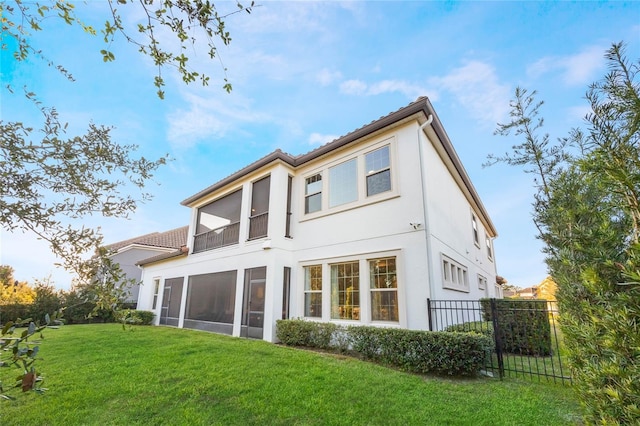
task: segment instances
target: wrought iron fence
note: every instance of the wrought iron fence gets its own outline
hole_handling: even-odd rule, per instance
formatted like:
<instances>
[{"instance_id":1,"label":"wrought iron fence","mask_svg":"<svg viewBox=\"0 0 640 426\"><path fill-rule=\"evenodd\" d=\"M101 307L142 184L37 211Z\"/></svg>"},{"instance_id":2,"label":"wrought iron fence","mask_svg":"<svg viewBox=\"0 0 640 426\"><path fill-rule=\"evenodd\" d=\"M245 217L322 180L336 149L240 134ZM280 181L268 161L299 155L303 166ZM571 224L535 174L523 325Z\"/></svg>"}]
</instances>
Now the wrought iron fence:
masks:
<instances>
[{"instance_id":1,"label":"wrought iron fence","mask_svg":"<svg viewBox=\"0 0 640 426\"><path fill-rule=\"evenodd\" d=\"M484 370L488 375L501 377L518 377L541 381L542 380L571 384L571 377L566 366L562 334L557 325L558 314L556 303L541 300L490 299L472 300L435 300L427 299L429 330L434 331L474 331L491 337L494 342L494 349L486 358Z\"/></svg>"}]
</instances>

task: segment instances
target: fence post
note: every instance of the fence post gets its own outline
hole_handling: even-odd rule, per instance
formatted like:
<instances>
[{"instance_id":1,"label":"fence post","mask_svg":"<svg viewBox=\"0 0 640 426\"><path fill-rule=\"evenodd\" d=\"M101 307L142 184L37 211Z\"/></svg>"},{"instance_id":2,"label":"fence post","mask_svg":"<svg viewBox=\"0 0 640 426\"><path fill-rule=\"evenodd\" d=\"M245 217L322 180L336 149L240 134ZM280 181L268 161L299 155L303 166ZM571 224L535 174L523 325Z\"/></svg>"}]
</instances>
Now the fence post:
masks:
<instances>
[{"instance_id":1,"label":"fence post","mask_svg":"<svg viewBox=\"0 0 640 426\"><path fill-rule=\"evenodd\" d=\"M429 297L427 300L428 324L429 324L429 331L433 331L432 317L431 306L431 301Z\"/></svg>"},{"instance_id":2,"label":"fence post","mask_svg":"<svg viewBox=\"0 0 640 426\"><path fill-rule=\"evenodd\" d=\"M490 301L491 316L493 327L494 333L494 340L497 358L500 378L502 380L504 377L504 366L502 346L501 337L500 338L501 332L498 319L498 312L496 300L495 298L491 298Z\"/></svg>"}]
</instances>

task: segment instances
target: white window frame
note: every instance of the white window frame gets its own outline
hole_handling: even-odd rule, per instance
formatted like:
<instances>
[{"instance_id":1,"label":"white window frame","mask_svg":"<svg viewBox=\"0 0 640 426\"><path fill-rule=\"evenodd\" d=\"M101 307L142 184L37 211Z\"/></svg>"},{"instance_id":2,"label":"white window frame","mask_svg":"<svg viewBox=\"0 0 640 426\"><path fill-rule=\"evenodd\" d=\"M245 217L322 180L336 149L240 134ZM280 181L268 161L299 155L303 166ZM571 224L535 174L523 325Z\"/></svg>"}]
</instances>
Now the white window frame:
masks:
<instances>
[{"instance_id":1,"label":"white window frame","mask_svg":"<svg viewBox=\"0 0 640 426\"><path fill-rule=\"evenodd\" d=\"M307 295L316 294L320 294L321 302L321 311L324 312L325 310L323 305L324 303L324 297L322 289L324 288L324 276L325 276L322 265L323 264L312 264L303 266L304 294L303 308L304 310L303 315L308 318L322 318L322 314L319 316L306 316L307 308ZM312 267L320 267L321 289L319 290L312 290L311 287L307 281L307 269Z\"/></svg>"},{"instance_id":2,"label":"white window frame","mask_svg":"<svg viewBox=\"0 0 640 426\"><path fill-rule=\"evenodd\" d=\"M393 190L393 177L391 173L391 149L389 145L385 145L364 153L363 158L365 165L364 175L365 187L365 193L366 197L375 197L376 195L385 193ZM389 189L384 191L378 192L374 194L369 194L368 187L368 182L370 177L386 172L389 171L390 187ZM383 168L377 169L367 170L366 163L367 157L376 153L386 148L388 155L388 160L389 164Z\"/></svg>"},{"instance_id":3,"label":"white window frame","mask_svg":"<svg viewBox=\"0 0 640 426\"><path fill-rule=\"evenodd\" d=\"M441 262L443 283L442 286L446 289L464 292L469 292L468 268L462 264L454 260L447 255L441 254Z\"/></svg>"},{"instance_id":4,"label":"white window frame","mask_svg":"<svg viewBox=\"0 0 640 426\"><path fill-rule=\"evenodd\" d=\"M479 237L480 233L478 225L478 221L476 216L472 211L471 215L472 223L472 235L474 243L476 247L480 248L480 242Z\"/></svg>"},{"instance_id":5,"label":"white window frame","mask_svg":"<svg viewBox=\"0 0 640 426\"><path fill-rule=\"evenodd\" d=\"M358 149L352 150L343 156L302 174L301 190L304 195L301 199L301 211L305 212L300 219L301 222L351 209L357 208L389 199L399 197L399 186L396 174L396 146L395 135ZM357 196L355 200L332 206L330 204L330 169L356 159L357 177ZM366 188L367 179L365 163L365 156L387 146L389 150L389 167L384 170L390 170L391 190L368 196ZM307 179L316 175L322 175L322 182L321 209L307 214L306 205L306 200L309 195L306 190Z\"/></svg>"},{"instance_id":6,"label":"white window frame","mask_svg":"<svg viewBox=\"0 0 640 426\"><path fill-rule=\"evenodd\" d=\"M328 168L329 181L328 198L328 207L329 209L354 202L359 200L358 181L358 158L354 157ZM350 188L350 190L355 190L355 198L344 201L339 201L333 198L335 193L338 196L351 191L339 192L335 186L337 181L343 176L337 173L343 170L342 168L346 167L349 163L353 163L355 168L355 181L353 182L354 188ZM345 184L341 180L340 184Z\"/></svg>"},{"instance_id":7,"label":"white window frame","mask_svg":"<svg viewBox=\"0 0 640 426\"><path fill-rule=\"evenodd\" d=\"M159 299L159 294L161 278L159 277L154 277L153 280L154 288L154 292L152 302L152 310L154 310L155 311L157 307L157 303Z\"/></svg>"},{"instance_id":8,"label":"white window frame","mask_svg":"<svg viewBox=\"0 0 640 426\"><path fill-rule=\"evenodd\" d=\"M407 316L405 299L406 283L403 270L403 261L400 249L382 252L364 253L351 256L308 260L301 262L299 270L302 277L299 282L302 284L298 293L301 302L298 315L304 318L305 307L304 275L306 266L322 265L322 318L310 317L305 317L311 320L327 322L332 322L339 324L382 325L386 326L406 328L407 324ZM372 296L369 268L370 262L387 258L395 258L396 264L396 270L398 310L398 321L372 320L371 294ZM359 284L360 308L359 319L331 319L331 265L353 262L359 262Z\"/></svg>"},{"instance_id":9,"label":"white window frame","mask_svg":"<svg viewBox=\"0 0 640 426\"><path fill-rule=\"evenodd\" d=\"M374 320L373 317L374 309L373 298L374 294L378 293L382 294L389 293L395 293L396 305L399 305L398 286L398 271L397 273L398 265L397 259L394 255L389 257L370 259L367 262L369 278L369 294L371 310L370 317L371 322L375 322L386 321L395 323L399 322L400 315L399 306L395 308L397 312L398 320ZM380 261L387 261L393 259L395 265L395 269L393 273L395 276L395 287L379 288L375 287L371 281L372 271L371 269L374 264Z\"/></svg>"},{"instance_id":10,"label":"white window frame","mask_svg":"<svg viewBox=\"0 0 640 426\"><path fill-rule=\"evenodd\" d=\"M486 291L488 285L488 281L486 277L480 274L478 274L477 277L478 289L484 291Z\"/></svg>"},{"instance_id":11,"label":"white window frame","mask_svg":"<svg viewBox=\"0 0 640 426\"><path fill-rule=\"evenodd\" d=\"M303 211L307 214L311 214L319 212L323 210L323 206L324 204L323 199L325 179L324 180L322 171L314 173L304 178L304 206ZM307 211L307 200L312 197L316 196L320 194L320 209L312 211ZM308 185L308 180L314 178L318 177L319 175L320 179L310 183L321 182L320 189L317 191L311 193L307 193Z\"/></svg>"},{"instance_id":12,"label":"white window frame","mask_svg":"<svg viewBox=\"0 0 640 426\"><path fill-rule=\"evenodd\" d=\"M493 247L491 238L485 233L485 241L487 252L487 258L491 261L493 261Z\"/></svg>"}]
</instances>

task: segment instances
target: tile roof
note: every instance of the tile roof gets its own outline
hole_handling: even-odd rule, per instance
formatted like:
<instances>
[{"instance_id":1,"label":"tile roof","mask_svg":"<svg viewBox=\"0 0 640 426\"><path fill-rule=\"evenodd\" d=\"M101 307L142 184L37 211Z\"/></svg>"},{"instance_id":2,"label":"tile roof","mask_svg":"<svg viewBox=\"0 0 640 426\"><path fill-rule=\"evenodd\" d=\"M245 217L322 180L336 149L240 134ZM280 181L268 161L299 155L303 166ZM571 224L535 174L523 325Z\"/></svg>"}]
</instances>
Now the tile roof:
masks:
<instances>
[{"instance_id":1,"label":"tile roof","mask_svg":"<svg viewBox=\"0 0 640 426\"><path fill-rule=\"evenodd\" d=\"M111 250L116 251L131 245L140 245L153 247L172 248L178 249L183 246L186 245L188 236L188 225L164 232L156 232L136 237L111 244L110 244L105 247Z\"/></svg>"},{"instance_id":2,"label":"tile roof","mask_svg":"<svg viewBox=\"0 0 640 426\"><path fill-rule=\"evenodd\" d=\"M182 247L174 251L166 253L162 253L158 255L138 261L136 264L140 266L147 264L156 262L181 256L185 256L188 254L188 250L186 247Z\"/></svg>"},{"instance_id":3,"label":"tile roof","mask_svg":"<svg viewBox=\"0 0 640 426\"><path fill-rule=\"evenodd\" d=\"M423 96L418 98L410 104L379 118L313 150L301 155L294 156L277 149L272 152L208 187L182 201L182 205L188 206L193 202L238 179L276 160L280 160L288 164L293 167L299 166L368 135L372 134L394 123L396 123L422 110L425 114L425 120L428 115L432 113L432 107L427 97Z\"/></svg>"}]
</instances>

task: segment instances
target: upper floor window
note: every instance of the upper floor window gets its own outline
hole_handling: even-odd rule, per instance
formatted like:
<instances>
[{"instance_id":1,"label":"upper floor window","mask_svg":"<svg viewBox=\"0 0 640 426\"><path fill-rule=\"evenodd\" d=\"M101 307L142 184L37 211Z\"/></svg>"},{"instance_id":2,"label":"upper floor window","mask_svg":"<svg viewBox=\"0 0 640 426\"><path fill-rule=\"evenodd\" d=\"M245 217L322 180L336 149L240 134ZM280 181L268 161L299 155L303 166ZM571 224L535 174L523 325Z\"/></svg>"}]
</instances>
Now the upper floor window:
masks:
<instances>
[{"instance_id":1,"label":"upper floor window","mask_svg":"<svg viewBox=\"0 0 640 426\"><path fill-rule=\"evenodd\" d=\"M479 247L480 247L479 238L479 233L477 220L476 216L472 213L472 227L474 244Z\"/></svg>"},{"instance_id":2,"label":"upper floor window","mask_svg":"<svg viewBox=\"0 0 640 426\"><path fill-rule=\"evenodd\" d=\"M357 158L353 159L332 167L329 170L329 208L358 200L357 179Z\"/></svg>"},{"instance_id":3,"label":"upper floor window","mask_svg":"<svg viewBox=\"0 0 640 426\"><path fill-rule=\"evenodd\" d=\"M373 150L369 146L370 151L361 150L329 164L324 168L304 177L304 214L323 212L331 213L356 207L379 201L384 197L391 198L397 195L392 184L392 145L388 140L386 145L378 144Z\"/></svg>"},{"instance_id":4,"label":"upper floor window","mask_svg":"<svg viewBox=\"0 0 640 426\"><path fill-rule=\"evenodd\" d=\"M493 252L491 238L490 240L489 236L485 235L485 240L487 251L487 255L490 260L493 260Z\"/></svg>"},{"instance_id":5,"label":"upper floor window","mask_svg":"<svg viewBox=\"0 0 640 426\"><path fill-rule=\"evenodd\" d=\"M194 243L194 253L212 249L232 244L237 244L239 240L239 228L241 209L242 191L241 189L202 207L198 210L196 232Z\"/></svg>"},{"instance_id":6,"label":"upper floor window","mask_svg":"<svg viewBox=\"0 0 640 426\"><path fill-rule=\"evenodd\" d=\"M270 193L270 175L253 183L251 209L249 227L249 239L253 239L267 236L268 226L269 197Z\"/></svg>"},{"instance_id":7,"label":"upper floor window","mask_svg":"<svg viewBox=\"0 0 640 426\"><path fill-rule=\"evenodd\" d=\"M318 211L322 208L322 174L318 173L305 179L305 213L310 213Z\"/></svg>"},{"instance_id":8,"label":"upper floor window","mask_svg":"<svg viewBox=\"0 0 640 426\"><path fill-rule=\"evenodd\" d=\"M389 145L366 154L365 156L366 180L367 196L370 196L391 190L391 177L390 162Z\"/></svg>"}]
</instances>

